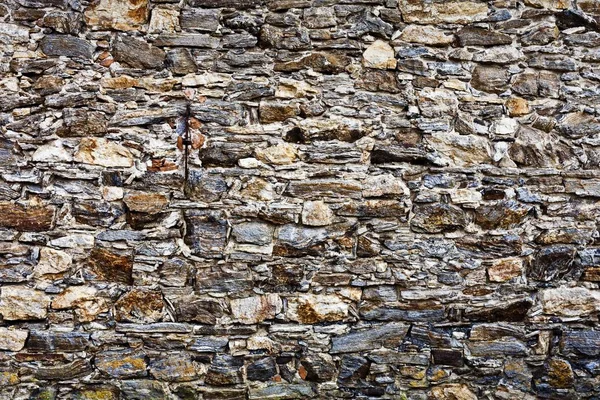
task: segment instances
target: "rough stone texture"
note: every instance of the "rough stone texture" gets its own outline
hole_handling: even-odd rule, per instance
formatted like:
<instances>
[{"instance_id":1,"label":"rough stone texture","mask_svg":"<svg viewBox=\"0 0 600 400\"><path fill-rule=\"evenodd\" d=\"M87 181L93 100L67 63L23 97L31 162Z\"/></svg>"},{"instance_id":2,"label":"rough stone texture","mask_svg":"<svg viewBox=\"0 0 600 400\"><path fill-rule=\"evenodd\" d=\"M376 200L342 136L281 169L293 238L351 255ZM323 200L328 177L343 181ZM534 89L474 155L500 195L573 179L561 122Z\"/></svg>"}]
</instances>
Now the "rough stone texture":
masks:
<instances>
[{"instance_id":1,"label":"rough stone texture","mask_svg":"<svg viewBox=\"0 0 600 400\"><path fill-rule=\"evenodd\" d=\"M406 399L417 400L600 399L600 231L600 5L590 0L0 0L0 399L220 400L275 399ZM185 112L190 105L188 157L184 150Z\"/></svg>"}]
</instances>

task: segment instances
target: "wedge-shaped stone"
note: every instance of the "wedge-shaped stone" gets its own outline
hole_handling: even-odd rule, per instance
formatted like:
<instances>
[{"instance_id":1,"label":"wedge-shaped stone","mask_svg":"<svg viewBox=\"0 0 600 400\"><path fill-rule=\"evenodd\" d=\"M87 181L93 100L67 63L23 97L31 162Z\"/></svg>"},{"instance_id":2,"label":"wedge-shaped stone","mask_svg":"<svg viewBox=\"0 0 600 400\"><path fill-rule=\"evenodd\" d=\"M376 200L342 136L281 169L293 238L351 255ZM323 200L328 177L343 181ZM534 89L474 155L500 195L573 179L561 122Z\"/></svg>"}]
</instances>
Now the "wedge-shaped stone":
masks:
<instances>
[{"instance_id":1,"label":"wedge-shaped stone","mask_svg":"<svg viewBox=\"0 0 600 400\"><path fill-rule=\"evenodd\" d=\"M332 347L330 353L334 354L345 353L353 353L380 348L386 345L390 347L396 347L402 341L408 330L408 325L400 323L390 323L381 325L374 325L363 330L356 331L340 336L332 338Z\"/></svg>"}]
</instances>

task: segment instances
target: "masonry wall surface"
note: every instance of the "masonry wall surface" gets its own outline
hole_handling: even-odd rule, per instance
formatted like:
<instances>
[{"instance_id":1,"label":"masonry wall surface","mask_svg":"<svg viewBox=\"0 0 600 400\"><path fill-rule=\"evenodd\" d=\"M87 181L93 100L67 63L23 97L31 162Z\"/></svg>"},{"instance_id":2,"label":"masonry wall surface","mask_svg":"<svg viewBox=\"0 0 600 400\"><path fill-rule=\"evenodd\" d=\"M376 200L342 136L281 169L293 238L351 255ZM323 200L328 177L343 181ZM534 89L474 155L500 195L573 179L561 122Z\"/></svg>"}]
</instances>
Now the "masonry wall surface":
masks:
<instances>
[{"instance_id":1,"label":"masonry wall surface","mask_svg":"<svg viewBox=\"0 0 600 400\"><path fill-rule=\"evenodd\" d=\"M597 227L600 216L600 4L593 0L451 1L385 0L0 0L0 399L451 399L600 399L600 289L600 250ZM184 181L183 117L190 104L189 178Z\"/></svg>"}]
</instances>

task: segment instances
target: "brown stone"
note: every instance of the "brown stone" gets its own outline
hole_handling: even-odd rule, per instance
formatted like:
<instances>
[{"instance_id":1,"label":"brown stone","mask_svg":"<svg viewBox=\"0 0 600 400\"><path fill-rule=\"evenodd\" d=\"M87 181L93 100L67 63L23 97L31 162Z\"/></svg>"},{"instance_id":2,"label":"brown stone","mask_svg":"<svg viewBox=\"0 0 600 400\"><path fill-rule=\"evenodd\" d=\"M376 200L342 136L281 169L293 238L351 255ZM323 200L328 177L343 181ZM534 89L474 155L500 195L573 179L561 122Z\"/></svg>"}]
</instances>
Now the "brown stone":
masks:
<instances>
[{"instance_id":1,"label":"brown stone","mask_svg":"<svg viewBox=\"0 0 600 400\"><path fill-rule=\"evenodd\" d=\"M490 266L487 269L488 276L491 282L505 282L510 280L513 278L521 276L523 269L523 263L521 259L517 258L506 258L492 261Z\"/></svg>"},{"instance_id":2,"label":"brown stone","mask_svg":"<svg viewBox=\"0 0 600 400\"><path fill-rule=\"evenodd\" d=\"M160 193L152 193L140 191L133 191L126 194L123 200L130 211L152 214L160 213L169 203L168 197L164 194Z\"/></svg>"},{"instance_id":3,"label":"brown stone","mask_svg":"<svg viewBox=\"0 0 600 400\"><path fill-rule=\"evenodd\" d=\"M526 115L530 113L531 111L528 104L527 100L517 97L513 97L504 102L510 116L515 117Z\"/></svg>"},{"instance_id":4,"label":"brown stone","mask_svg":"<svg viewBox=\"0 0 600 400\"><path fill-rule=\"evenodd\" d=\"M495 93L502 93L508 88L509 76L507 69L501 67L481 65L477 65L472 73L471 86L476 89L481 91Z\"/></svg>"},{"instance_id":5,"label":"brown stone","mask_svg":"<svg viewBox=\"0 0 600 400\"><path fill-rule=\"evenodd\" d=\"M35 232L46 231L52 229L56 207L37 204L30 202L27 206L6 201L0 201L0 227L22 231L30 231Z\"/></svg>"},{"instance_id":6,"label":"brown stone","mask_svg":"<svg viewBox=\"0 0 600 400\"><path fill-rule=\"evenodd\" d=\"M477 396L464 384L445 384L443 385L437 386L431 389L430 394L430 398L433 400L478 400Z\"/></svg>"},{"instance_id":7,"label":"brown stone","mask_svg":"<svg viewBox=\"0 0 600 400\"><path fill-rule=\"evenodd\" d=\"M559 359L553 358L555 359L550 359L547 363L548 376L550 385L555 388L561 389L568 388L573 386L575 381L575 377L571 365L567 361Z\"/></svg>"},{"instance_id":8,"label":"brown stone","mask_svg":"<svg viewBox=\"0 0 600 400\"><path fill-rule=\"evenodd\" d=\"M348 305L337 296L333 295L319 295L306 294L293 298L288 298L288 315L290 319L305 324L312 324L322 322L330 322L343 320L348 314Z\"/></svg>"},{"instance_id":9,"label":"brown stone","mask_svg":"<svg viewBox=\"0 0 600 400\"><path fill-rule=\"evenodd\" d=\"M162 293L158 290L133 289L121 297L115 304L115 320L122 322L149 323L161 321L164 306Z\"/></svg>"},{"instance_id":10,"label":"brown stone","mask_svg":"<svg viewBox=\"0 0 600 400\"><path fill-rule=\"evenodd\" d=\"M290 61L286 62L276 63L274 67L274 71L287 72L292 72L310 68L317 72L332 74L342 73L351 62L351 58L350 57L333 53L318 53L312 53L297 60Z\"/></svg>"},{"instance_id":11,"label":"brown stone","mask_svg":"<svg viewBox=\"0 0 600 400\"><path fill-rule=\"evenodd\" d=\"M133 258L129 255L122 255L114 253L102 248L94 248L91 252L87 260L89 270L95 275L95 279L118 283L122 283L128 285L132 285Z\"/></svg>"},{"instance_id":12,"label":"brown stone","mask_svg":"<svg viewBox=\"0 0 600 400\"><path fill-rule=\"evenodd\" d=\"M297 104L282 103L278 103L264 102L264 101L260 103L259 110L260 119L261 123L269 123L285 121L286 119L294 117L299 114L299 108Z\"/></svg>"},{"instance_id":13,"label":"brown stone","mask_svg":"<svg viewBox=\"0 0 600 400\"><path fill-rule=\"evenodd\" d=\"M475 215L475 223L482 227L484 229L508 229L516 227L520 225L531 210L531 207L521 205L514 201L502 201L492 205L484 205L477 208Z\"/></svg>"}]
</instances>

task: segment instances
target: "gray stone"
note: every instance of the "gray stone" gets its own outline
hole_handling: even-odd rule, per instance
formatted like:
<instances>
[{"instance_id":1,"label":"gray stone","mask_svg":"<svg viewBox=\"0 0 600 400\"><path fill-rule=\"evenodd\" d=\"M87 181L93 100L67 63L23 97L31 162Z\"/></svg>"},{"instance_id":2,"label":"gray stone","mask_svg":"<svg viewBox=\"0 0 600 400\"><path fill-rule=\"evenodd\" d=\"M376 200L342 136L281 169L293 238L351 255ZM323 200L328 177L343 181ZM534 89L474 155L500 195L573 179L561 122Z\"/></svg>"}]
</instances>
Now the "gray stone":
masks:
<instances>
[{"instance_id":1,"label":"gray stone","mask_svg":"<svg viewBox=\"0 0 600 400\"><path fill-rule=\"evenodd\" d=\"M63 56L91 60L95 47L94 45L87 41L79 38L68 35L49 35L44 37L40 43L40 47L44 54L51 56Z\"/></svg>"}]
</instances>

